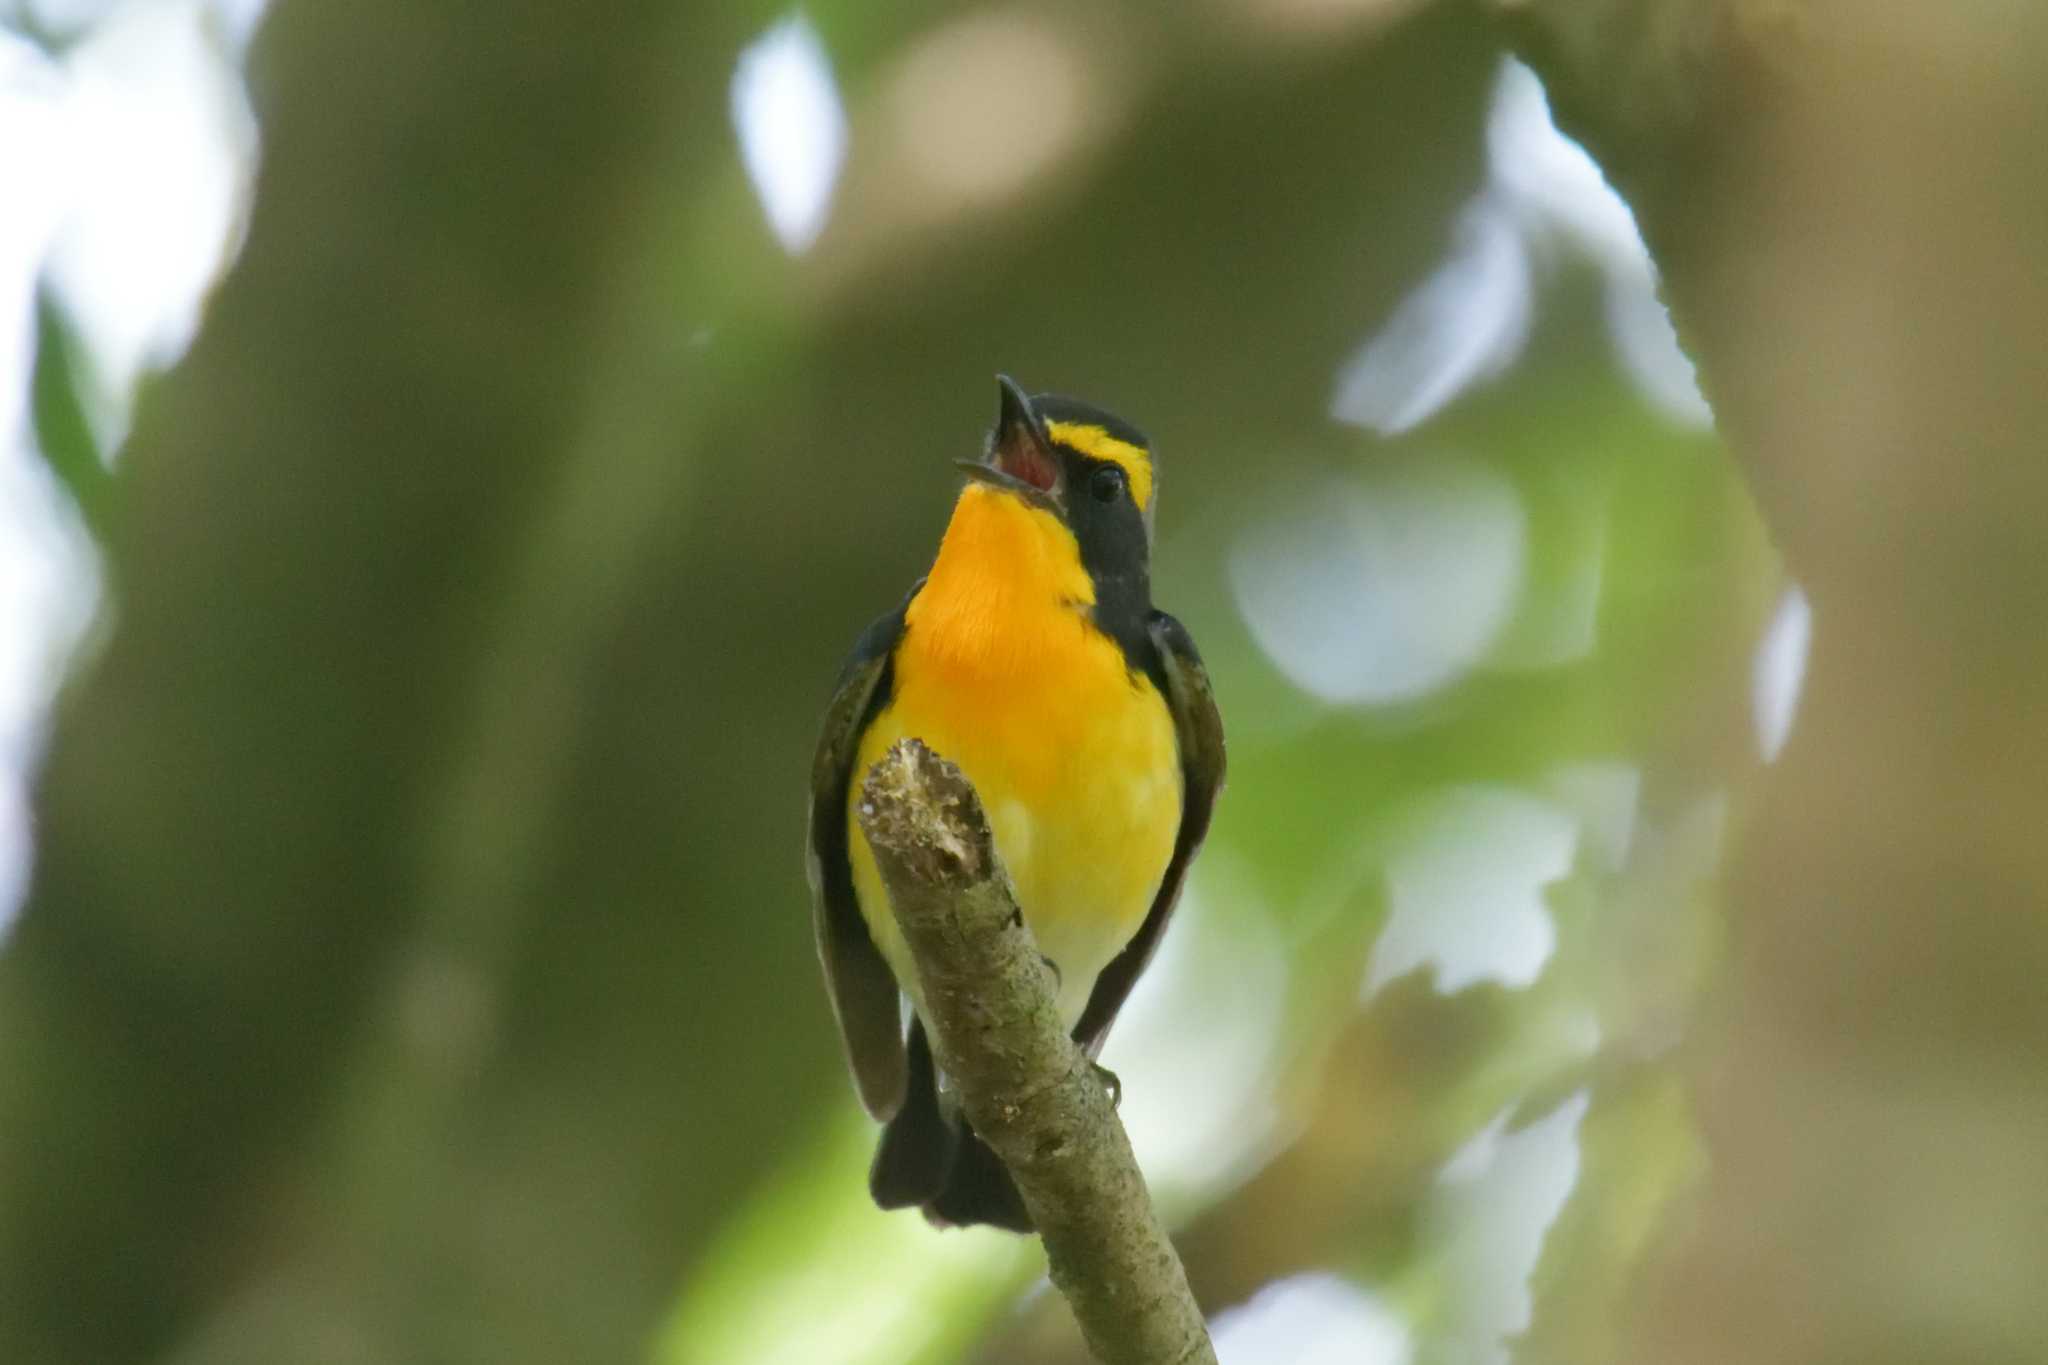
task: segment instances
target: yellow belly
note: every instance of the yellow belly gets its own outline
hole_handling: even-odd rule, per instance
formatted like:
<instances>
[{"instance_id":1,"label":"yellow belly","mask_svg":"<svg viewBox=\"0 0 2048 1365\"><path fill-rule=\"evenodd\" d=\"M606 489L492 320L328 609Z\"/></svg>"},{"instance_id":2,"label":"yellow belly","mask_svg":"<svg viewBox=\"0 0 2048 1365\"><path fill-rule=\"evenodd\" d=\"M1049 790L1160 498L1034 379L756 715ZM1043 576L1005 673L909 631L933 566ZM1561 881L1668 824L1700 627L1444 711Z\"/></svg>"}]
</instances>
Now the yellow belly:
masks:
<instances>
[{"instance_id":1,"label":"yellow belly","mask_svg":"<svg viewBox=\"0 0 2048 1365\"><path fill-rule=\"evenodd\" d=\"M863 773L897 739L914 736L960 766L978 791L1028 927L1060 974L1060 1008L1069 1028L1077 1022L1099 971L1128 943L1147 915L1173 849L1181 816L1182 779L1171 715L1149 678L1127 671L1121 651L1070 607L1065 619L1031 655L996 673L965 666L937 640L913 626L898 651L891 701L866 733L857 757L848 816L853 882L874 940L915 1002L919 1000L911 965L853 810Z\"/></svg>"}]
</instances>

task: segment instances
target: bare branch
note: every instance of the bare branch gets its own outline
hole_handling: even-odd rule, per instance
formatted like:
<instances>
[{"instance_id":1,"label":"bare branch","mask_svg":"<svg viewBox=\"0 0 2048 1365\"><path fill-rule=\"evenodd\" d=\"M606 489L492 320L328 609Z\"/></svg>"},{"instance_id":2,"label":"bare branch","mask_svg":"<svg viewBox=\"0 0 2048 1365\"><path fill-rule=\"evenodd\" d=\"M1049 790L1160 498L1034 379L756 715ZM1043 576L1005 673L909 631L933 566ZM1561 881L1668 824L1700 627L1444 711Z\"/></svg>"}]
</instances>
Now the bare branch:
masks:
<instances>
[{"instance_id":1,"label":"bare branch","mask_svg":"<svg viewBox=\"0 0 2048 1365\"><path fill-rule=\"evenodd\" d=\"M865 777L860 818L919 973L938 1062L956 1083L972 1127L1009 1167L1043 1238L1053 1282L1067 1299L1093 1352L1108 1365L1214 1365L1216 1358L1179 1259L1156 1216L1126 1136L1096 1071L1060 1024L1052 977L1018 911L974 789L956 767L915 739L897 742Z\"/></svg>"}]
</instances>

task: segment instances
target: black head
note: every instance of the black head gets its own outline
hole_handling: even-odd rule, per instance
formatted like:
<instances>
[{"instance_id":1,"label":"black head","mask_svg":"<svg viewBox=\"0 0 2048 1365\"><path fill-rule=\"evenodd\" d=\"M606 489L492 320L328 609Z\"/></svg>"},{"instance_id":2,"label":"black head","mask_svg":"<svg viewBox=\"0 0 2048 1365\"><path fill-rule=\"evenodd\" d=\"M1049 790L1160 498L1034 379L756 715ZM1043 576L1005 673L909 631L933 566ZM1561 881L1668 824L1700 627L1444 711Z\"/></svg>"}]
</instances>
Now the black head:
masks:
<instances>
[{"instance_id":1,"label":"black head","mask_svg":"<svg viewBox=\"0 0 2048 1365\"><path fill-rule=\"evenodd\" d=\"M999 375L1000 411L983 460L959 462L971 477L1005 490L1053 513L1072 530L1101 602L1135 591L1141 600L1149 594L1149 553L1156 492L1155 466L1148 439L1131 424L1085 402L1057 395L1026 396L1011 379Z\"/></svg>"}]
</instances>

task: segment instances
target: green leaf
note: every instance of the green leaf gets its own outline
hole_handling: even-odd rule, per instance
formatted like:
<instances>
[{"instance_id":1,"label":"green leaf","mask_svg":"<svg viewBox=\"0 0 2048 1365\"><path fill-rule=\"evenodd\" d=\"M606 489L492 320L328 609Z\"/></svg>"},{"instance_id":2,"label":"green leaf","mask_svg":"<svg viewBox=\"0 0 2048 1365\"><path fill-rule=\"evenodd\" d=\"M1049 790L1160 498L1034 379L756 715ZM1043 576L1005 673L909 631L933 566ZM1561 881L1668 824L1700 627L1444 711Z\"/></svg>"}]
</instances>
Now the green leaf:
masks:
<instances>
[{"instance_id":1,"label":"green leaf","mask_svg":"<svg viewBox=\"0 0 2048 1365\"><path fill-rule=\"evenodd\" d=\"M78 363L79 345L74 329L46 283L38 289L36 308L36 347L31 390L31 410L36 443L48 467L68 493L94 538L104 545L108 535L113 499L113 480L86 415Z\"/></svg>"}]
</instances>

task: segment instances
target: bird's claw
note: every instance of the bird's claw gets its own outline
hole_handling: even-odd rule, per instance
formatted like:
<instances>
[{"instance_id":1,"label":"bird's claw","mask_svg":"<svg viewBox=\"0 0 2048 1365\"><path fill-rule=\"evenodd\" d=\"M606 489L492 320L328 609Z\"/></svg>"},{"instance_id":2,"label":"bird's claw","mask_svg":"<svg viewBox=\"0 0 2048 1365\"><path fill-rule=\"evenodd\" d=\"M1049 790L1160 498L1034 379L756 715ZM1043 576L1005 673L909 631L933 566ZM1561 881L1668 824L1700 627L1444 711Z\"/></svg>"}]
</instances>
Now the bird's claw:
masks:
<instances>
[{"instance_id":1,"label":"bird's claw","mask_svg":"<svg viewBox=\"0 0 2048 1365\"><path fill-rule=\"evenodd\" d=\"M1121 1098L1121 1082L1117 1074L1098 1063L1091 1061L1090 1065L1098 1081L1108 1093L1113 1110L1120 1108Z\"/></svg>"}]
</instances>

